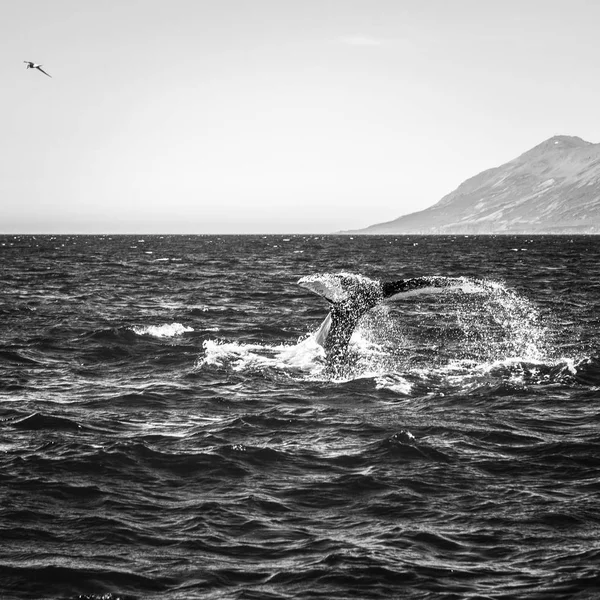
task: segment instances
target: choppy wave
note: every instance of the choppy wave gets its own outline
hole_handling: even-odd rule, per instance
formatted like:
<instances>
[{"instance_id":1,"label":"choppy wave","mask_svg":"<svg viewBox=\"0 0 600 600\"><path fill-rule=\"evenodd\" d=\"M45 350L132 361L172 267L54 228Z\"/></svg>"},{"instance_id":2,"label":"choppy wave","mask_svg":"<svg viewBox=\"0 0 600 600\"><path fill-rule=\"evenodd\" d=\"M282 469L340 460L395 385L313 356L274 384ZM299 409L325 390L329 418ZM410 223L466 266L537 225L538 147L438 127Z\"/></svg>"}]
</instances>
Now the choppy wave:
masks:
<instances>
[{"instance_id":1,"label":"choppy wave","mask_svg":"<svg viewBox=\"0 0 600 600\"><path fill-rule=\"evenodd\" d=\"M15 600L238 598L476 598L549 600L592 597L600 587L596 565L600 556L598 395L600 388L597 299L600 288L600 248L594 238L535 238L256 236L37 237L13 236L0 241L4 271L0 294L3 328L0 350L0 538L0 597ZM301 275L339 271L386 279L442 273L461 281L462 292L420 295L374 309L363 318L353 336L347 363L332 370L314 336L328 309L324 301L295 284ZM480 279L487 272L500 281ZM151 259L180 256L182 261Z\"/></svg>"}]
</instances>

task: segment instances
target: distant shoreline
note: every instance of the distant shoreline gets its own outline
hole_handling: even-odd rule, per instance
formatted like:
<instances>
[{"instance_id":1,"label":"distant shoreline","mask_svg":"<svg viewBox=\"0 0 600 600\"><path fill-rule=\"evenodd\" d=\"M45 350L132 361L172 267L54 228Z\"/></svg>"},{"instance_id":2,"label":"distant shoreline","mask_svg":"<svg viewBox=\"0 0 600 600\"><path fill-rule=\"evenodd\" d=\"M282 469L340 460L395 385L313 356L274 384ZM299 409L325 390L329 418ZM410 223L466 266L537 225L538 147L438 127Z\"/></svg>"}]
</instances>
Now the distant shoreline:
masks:
<instances>
[{"instance_id":1,"label":"distant shoreline","mask_svg":"<svg viewBox=\"0 0 600 600\"><path fill-rule=\"evenodd\" d=\"M149 233L145 232L137 233L31 233L27 232L15 233L0 233L0 237L109 237L137 237L141 236L152 237L182 237L186 236L201 237L324 237L417 237L425 238L442 237L517 237L574 236L589 237L600 236L600 232L573 232L563 231L561 232L513 232L491 233L369 233L354 232L316 233Z\"/></svg>"}]
</instances>

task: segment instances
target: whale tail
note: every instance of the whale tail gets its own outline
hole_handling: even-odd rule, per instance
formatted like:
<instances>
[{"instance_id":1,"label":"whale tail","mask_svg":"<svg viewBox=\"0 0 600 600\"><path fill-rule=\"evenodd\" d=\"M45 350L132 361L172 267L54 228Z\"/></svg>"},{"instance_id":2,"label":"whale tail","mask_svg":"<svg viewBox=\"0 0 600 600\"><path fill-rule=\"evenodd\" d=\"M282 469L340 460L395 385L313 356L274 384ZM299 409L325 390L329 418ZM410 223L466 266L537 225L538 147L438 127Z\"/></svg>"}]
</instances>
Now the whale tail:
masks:
<instances>
[{"instance_id":1,"label":"whale tail","mask_svg":"<svg viewBox=\"0 0 600 600\"><path fill-rule=\"evenodd\" d=\"M461 290L467 292L475 291L472 284L466 278L453 278L437 276L413 278L382 282L359 275L347 273L313 275L301 278L298 282L299 285L325 298L331 305L330 311L320 327L315 337L316 341L325 349L328 360L338 359L346 353L352 334L360 318L371 309L381 303L417 294L442 292L451 289Z\"/></svg>"}]
</instances>

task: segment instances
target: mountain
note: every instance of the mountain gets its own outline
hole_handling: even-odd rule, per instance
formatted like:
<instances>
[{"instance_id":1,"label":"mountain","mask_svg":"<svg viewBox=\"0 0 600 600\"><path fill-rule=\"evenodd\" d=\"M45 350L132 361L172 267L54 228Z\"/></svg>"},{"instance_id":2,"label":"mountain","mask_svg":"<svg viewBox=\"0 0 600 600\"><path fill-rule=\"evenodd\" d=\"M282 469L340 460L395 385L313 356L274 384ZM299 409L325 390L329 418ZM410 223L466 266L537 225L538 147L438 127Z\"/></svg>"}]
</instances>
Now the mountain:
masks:
<instances>
[{"instance_id":1,"label":"mountain","mask_svg":"<svg viewBox=\"0 0 600 600\"><path fill-rule=\"evenodd\" d=\"M455 190L427 209L400 217L392 221L375 225L353 232L367 234L433 234L600 233L600 145L587 142L578 137L554 136L504 165L487 170L465 181Z\"/></svg>"}]
</instances>

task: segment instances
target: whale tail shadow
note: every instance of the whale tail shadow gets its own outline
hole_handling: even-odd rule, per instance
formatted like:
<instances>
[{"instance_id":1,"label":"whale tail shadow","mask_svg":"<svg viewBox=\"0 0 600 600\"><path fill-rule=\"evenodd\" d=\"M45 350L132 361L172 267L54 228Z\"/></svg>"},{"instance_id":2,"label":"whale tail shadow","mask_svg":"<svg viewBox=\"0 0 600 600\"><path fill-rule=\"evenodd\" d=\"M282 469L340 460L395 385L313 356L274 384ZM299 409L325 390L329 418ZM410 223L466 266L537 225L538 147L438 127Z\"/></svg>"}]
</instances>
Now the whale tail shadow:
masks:
<instances>
[{"instance_id":1,"label":"whale tail shadow","mask_svg":"<svg viewBox=\"0 0 600 600\"><path fill-rule=\"evenodd\" d=\"M331 305L330 311L315 335L315 339L324 349L329 363L338 362L345 357L351 337L361 317L371 309L379 304L417 294L438 293L453 289L468 292L479 291L473 286L473 282L464 278L454 278L438 276L420 277L383 282L359 275L347 273L327 273L303 277L298 281L299 285L325 298Z\"/></svg>"}]
</instances>

